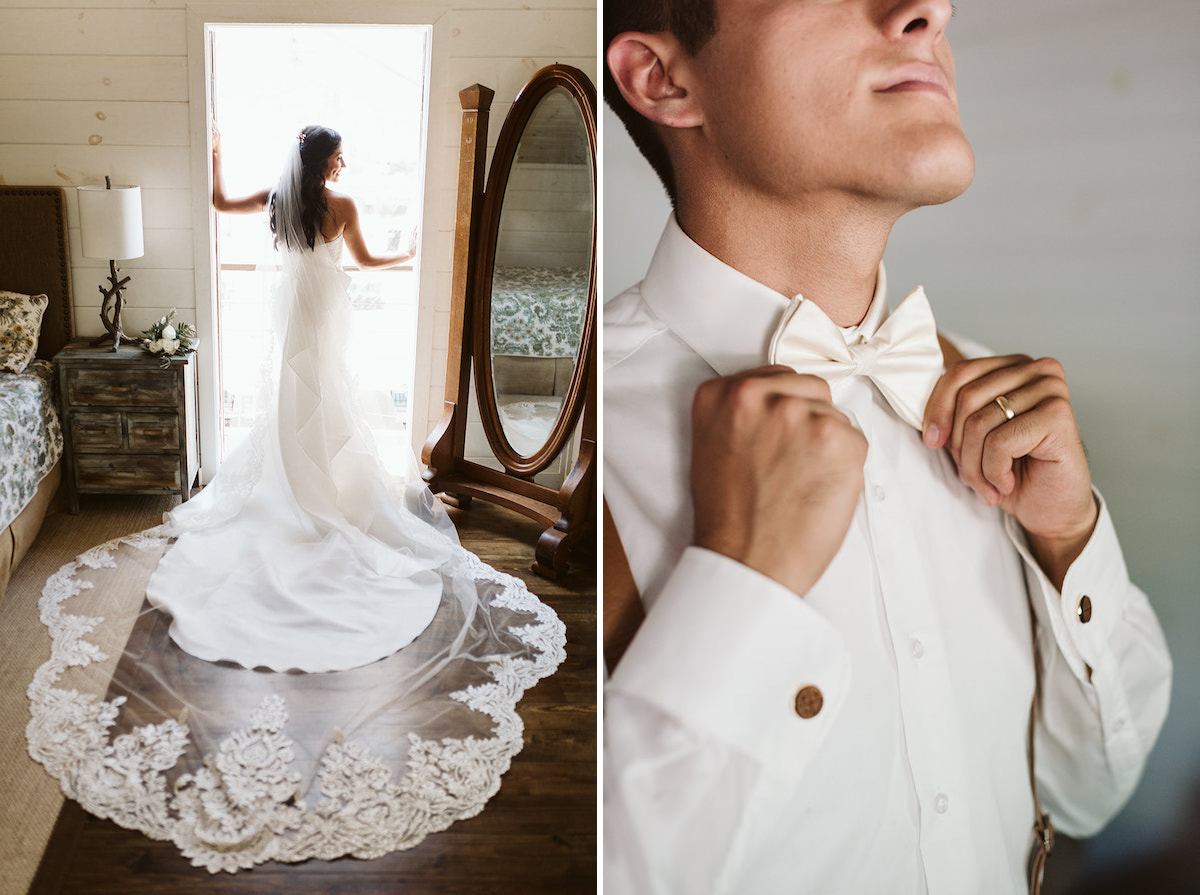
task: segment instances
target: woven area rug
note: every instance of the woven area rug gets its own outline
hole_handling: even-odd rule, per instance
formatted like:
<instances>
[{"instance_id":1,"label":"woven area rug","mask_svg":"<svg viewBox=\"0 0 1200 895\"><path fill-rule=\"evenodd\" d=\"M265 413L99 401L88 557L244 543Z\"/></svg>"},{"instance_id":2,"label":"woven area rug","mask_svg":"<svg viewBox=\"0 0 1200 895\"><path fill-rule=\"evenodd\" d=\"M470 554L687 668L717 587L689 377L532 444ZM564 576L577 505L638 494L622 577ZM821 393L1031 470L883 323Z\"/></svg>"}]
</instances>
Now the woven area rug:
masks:
<instances>
[{"instance_id":1,"label":"woven area rug","mask_svg":"<svg viewBox=\"0 0 1200 895\"><path fill-rule=\"evenodd\" d=\"M27 754L25 731L30 715L26 689L38 667L49 658L50 636L38 616L38 601L47 578L82 552L109 540L159 524L164 513L179 502L176 496L81 496L81 513L73 517L60 507L52 507L33 546L12 578L0 607L0 798L10 809L0 813L0 895L23 895L31 883L63 802L59 784ZM108 615L105 608L143 599L141 593L116 587L92 591L86 596L96 615ZM124 643L106 644L111 674ZM113 640L126 638L128 631L112 633Z\"/></svg>"}]
</instances>

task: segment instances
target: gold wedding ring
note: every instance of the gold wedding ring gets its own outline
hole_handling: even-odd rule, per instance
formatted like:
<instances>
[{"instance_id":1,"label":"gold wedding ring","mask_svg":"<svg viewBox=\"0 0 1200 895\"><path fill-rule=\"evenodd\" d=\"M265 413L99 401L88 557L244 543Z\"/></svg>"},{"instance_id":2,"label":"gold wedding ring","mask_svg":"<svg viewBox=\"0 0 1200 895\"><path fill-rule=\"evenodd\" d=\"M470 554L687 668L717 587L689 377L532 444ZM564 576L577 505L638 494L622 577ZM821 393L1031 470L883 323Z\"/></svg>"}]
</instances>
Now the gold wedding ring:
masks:
<instances>
[{"instance_id":1,"label":"gold wedding ring","mask_svg":"<svg viewBox=\"0 0 1200 895\"><path fill-rule=\"evenodd\" d=\"M994 399L1005 415L1006 420L1012 420L1016 415L1016 414L1010 402L1006 396L1000 395Z\"/></svg>"}]
</instances>

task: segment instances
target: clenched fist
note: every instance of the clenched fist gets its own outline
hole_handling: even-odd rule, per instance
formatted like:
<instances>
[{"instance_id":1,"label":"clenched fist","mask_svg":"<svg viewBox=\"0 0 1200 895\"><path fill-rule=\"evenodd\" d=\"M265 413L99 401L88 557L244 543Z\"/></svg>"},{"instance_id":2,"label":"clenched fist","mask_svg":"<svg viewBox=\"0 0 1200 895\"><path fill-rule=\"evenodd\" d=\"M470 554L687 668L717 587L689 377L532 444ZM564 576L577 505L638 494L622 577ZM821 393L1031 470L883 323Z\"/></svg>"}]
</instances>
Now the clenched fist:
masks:
<instances>
[{"instance_id":1,"label":"clenched fist","mask_svg":"<svg viewBox=\"0 0 1200 895\"><path fill-rule=\"evenodd\" d=\"M693 445L691 478L695 517L695 544L730 557L762 573L803 596L824 572L846 536L863 484L863 468L867 453L867 440L831 402L830 389L825 380L776 365L708 381L697 389L693 406Z\"/></svg>"}]
</instances>

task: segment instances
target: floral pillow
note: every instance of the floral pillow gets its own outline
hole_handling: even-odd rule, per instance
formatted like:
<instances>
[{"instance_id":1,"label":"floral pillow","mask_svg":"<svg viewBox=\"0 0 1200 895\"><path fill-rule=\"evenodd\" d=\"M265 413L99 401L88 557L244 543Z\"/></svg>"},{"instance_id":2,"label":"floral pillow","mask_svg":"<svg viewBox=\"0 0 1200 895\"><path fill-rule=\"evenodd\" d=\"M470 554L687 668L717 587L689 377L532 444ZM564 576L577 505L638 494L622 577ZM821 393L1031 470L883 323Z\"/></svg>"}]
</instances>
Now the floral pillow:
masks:
<instances>
[{"instance_id":1,"label":"floral pillow","mask_svg":"<svg viewBox=\"0 0 1200 895\"><path fill-rule=\"evenodd\" d=\"M46 294L30 295L0 290L0 371L21 373L35 356L43 313L49 304Z\"/></svg>"}]
</instances>

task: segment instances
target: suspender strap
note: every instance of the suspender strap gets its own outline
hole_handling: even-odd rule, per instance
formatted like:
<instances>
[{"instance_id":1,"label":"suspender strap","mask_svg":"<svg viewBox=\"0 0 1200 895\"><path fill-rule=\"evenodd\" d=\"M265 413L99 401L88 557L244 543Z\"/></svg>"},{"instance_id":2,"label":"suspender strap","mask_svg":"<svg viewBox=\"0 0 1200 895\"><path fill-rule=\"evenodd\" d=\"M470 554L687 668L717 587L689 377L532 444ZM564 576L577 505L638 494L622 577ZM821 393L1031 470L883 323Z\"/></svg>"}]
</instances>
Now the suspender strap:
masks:
<instances>
[{"instance_id":1,"label":"suspender strap","mask_svg":"<svg viewBox=\"0 0 1200 895\"><path fill-rule=\"evenodd\" d=\"M636 632L645 616L644 608L622 544L606 501L603 505L603 563L604 583L602 600L603 608L603 644L606 666L611 674Z\"/></svg>"},{"instance_id":2,"label":"suspender strap","mask_svg":"<svg viewBox=\"0 0 1200 895\"><path fill-rule=\"evenodd\" d=\"M964 356L952 342L939 332L937 336L941 350L943 355L944 365L948 368L954 364L964 360Z\"/></svg>"},{"instance_id":3,"label":"suspender strap","mask_svg":"<svg viewBox=\"0 0 1200 895\"><path fill-rule=\"evenodd\" d=\"M1039 708L1039 699L1042 677L1041 659L1037 644L1037 621L1031 598L1029 602L1035 681L1027 732L1027 745L1029 774L1035 817L1033 829L1034 839L1029 868L1029 895L1040 895L1044 874L1045 864L1054 844L1055 830L1041 807L1038 792L1035 768L1035 730Z\"/></svg>"}]
</instances>

